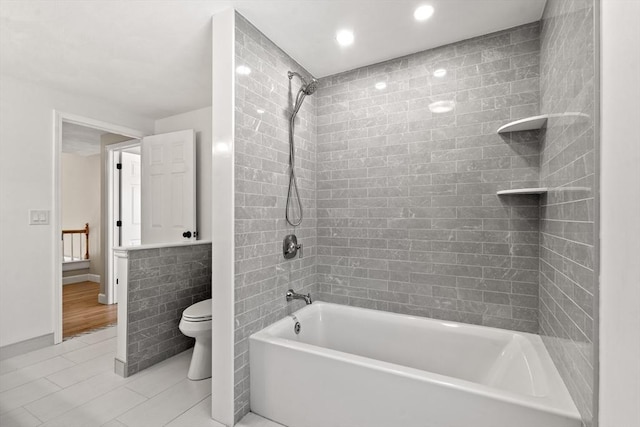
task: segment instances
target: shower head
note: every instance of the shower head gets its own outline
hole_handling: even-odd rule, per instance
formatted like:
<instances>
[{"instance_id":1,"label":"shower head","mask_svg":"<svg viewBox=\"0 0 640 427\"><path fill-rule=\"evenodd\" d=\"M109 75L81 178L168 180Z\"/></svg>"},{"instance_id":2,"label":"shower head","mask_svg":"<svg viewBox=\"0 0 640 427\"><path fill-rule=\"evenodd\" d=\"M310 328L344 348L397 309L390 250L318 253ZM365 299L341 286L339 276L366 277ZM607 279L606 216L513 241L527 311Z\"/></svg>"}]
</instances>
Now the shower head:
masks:
<instances>
[{"instance_id":1,"label":"shower head","mask_svg":"<svg viewBox=\"0 0 640 427\"><path fill-rule=\"evenodd\" d=\"M318 82L316 79L312 79L309 83L302 86L301 90L307 95L311 95L317 90L318 86Z\"/></svg>"},{"instance_id":2,"label":"shower head","mask_svg":"<svg viewBox=\"0 0 640 427\"><path fill-rule=\"evenodd\" d=\"M290 80L295 76L299 78L303 84L300 90L306 95L310 95L314 93L317 89L318 85L318 81L313 77L310 82L307 82L300 74L296 72L288 71L287 75Z\"/></svg>"}]
</instances>

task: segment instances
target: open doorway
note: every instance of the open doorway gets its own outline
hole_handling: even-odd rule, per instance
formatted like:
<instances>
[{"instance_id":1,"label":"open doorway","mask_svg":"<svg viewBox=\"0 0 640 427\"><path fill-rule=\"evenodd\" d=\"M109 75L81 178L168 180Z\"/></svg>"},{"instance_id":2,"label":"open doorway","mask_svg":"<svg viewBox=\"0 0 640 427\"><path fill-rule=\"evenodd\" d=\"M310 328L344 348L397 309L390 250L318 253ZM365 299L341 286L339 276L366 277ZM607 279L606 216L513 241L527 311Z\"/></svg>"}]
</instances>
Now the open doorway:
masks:
<instances>
[{"instance_id":1,"label":"open doorway","mask_svg":"<svg viewBox=\"0 0 640 427\"><path fill-rule=\"evenodd\" d=\"M140 245L142 240L141 217L142 194L141 189L141 149L140 140L133 139L105 146L106 170L106 197L107 207L106 212L107 224L106 228L105 283L104 293L101 298L105 304L117 304L117 288L118 282L113 247L130 247Z\"/></svg>"},{"instance_id":2,"label":"open doorway","mask_svg":"<svg viewBox=\"0 0 640 427\"><path fill-rule=\"evenodd\" d=\"M115 203L107 197L120 197L120 191L110 193L106 190L114 183L113 171L107 161L111 151L107 147L126 144L126 148L118 151L118 159L126 151L125 157L135 159L139 154L139 140L113 131L106 126L61 118L58 131L59 148L57 192L59 227L62 238L58 254L61 276L59 293L60 323L60 340L112 325L117 323L117 305L107 297L109 254L112 246L108 246L105 238L112 216L108 209L113 206L127 206L118 199ZM128 202L135 202L135 197L129 197ZM137 171L139 177L139 159Z\"/></svg>"}]
</instances>

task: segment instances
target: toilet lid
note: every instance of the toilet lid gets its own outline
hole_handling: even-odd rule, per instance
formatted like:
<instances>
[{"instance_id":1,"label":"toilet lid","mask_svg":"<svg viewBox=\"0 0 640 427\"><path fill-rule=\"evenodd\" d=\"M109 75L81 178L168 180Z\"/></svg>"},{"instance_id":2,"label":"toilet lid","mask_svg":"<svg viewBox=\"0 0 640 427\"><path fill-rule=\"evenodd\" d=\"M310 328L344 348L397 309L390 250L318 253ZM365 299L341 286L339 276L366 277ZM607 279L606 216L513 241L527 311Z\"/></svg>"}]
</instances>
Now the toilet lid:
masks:
<instances>
[{"instance_id":1,"label":"toilet lid","mask_svg":"<svg viewBox=\"0 0 640 427\"><path fill-rule=\"evenodd\" d=\"M212 299L207 299L194 304L184 310L183 315L183 319L190 320L207 320L212 318Z\"/></svg>"}]
</instances>

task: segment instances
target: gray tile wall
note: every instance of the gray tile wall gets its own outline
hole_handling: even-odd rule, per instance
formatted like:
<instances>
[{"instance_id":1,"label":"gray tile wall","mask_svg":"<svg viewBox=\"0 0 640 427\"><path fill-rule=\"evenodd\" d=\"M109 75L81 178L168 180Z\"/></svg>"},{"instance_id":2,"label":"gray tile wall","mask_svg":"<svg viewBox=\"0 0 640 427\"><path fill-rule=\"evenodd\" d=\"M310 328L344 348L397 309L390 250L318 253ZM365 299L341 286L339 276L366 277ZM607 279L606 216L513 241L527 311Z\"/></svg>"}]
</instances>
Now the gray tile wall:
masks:
<instances>
[{"instance_id":1,"label":"gray tile wall","mask_svg":"<svg viewBox=\"0 0 640 427\"><path fill-rule=\"evenodd\" d=\"M181 334L178 326L184 309L197 302L211 298L211 243L174 247L133 250L129 252L128 290L127 361L125 376L131 375L185 350L194 345L194 340Z\"/></svg>"},{"instance_id":2,"label":"gray tile wall","mask_svg":"<svg viewBox=\"0 0 640 427\"><path fill-rule=\"evenodd\" d=\"M555 114L549 119L542 143L541 164L541 182L551 188L541 207L540 298L540 333L581 414L585 425L593 425L595 368L597 303L597 259L595 255L596 233L597 156L595 123L596 109L595 35L594 0L548 0L543 17L541 38L541 109L543 113ZM568 112L585 114L582 118L556 116Z\"/></svg>"},{"instance_id":3,"label":"gray tile wall","mask_svg":"<svg viewBox=\"0 0 640 427\"><path fill-rule=\"evenodd\" d=\"M539 146L536 132L502 137L496 134L497 128L509 121L539 113L539 23L533 23L322 79L318 95L317 195L318 213L318 263L319 299L339 303L530 332L538 331L538 276L539 198L535 196L497 197L497 190L537 186L539 178ZM435 101L454 101L455 110L445 113L432 113L428 106ZM434 77L433 71L442 67L448 71L445 77ZM379 90L374 87L377 82L386 82L386 88Z\"/></svg>"},{"instance_id":4,"label":"gray tile wall","mask_svg":"<svg viewBox=\"0 0 640 427\"><path fill-rule=\"evenodd\" d=\"M285 296L286 289L315 293L316 273L316 122L315 116L316 96L307 97L298 116L296 132L296 161L298 182L304 207L304 222L295 229L287 224L284 219L288 180L288 119L292 101L301 83L296 79L289 83L287 71L296 71L306 76L310 75L240 15L236 15L236 66L245 65L251 69L250 75L236 75L235 148L235 315L235 408L237 421L249 411L249 364L248 337L253 333L284 317L304 303L296 302L286 305ZM282 253L282 238L294 231L303 245L304 259L284 260Z\"/></svg>"}]
</instances>

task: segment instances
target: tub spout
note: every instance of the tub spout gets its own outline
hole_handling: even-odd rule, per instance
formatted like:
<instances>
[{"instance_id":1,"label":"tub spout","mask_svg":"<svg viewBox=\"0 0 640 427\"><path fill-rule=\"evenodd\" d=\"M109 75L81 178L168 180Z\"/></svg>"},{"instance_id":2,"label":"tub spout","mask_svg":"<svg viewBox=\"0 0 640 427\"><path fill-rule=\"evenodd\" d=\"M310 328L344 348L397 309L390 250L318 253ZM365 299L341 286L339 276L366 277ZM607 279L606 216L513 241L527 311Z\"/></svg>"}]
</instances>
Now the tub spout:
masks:
<instances>
[{"instance_id":1,"label":"tub spout","mask_svg":"<svg viewBox=\"0 0 640 427\"><path fill-rule=\"evenodd\" d=\"M293 289L289 289L286 293L286 301L289 302L293 300L299 299L304 300L307 305L312 304L312 301L310 293L306 294L308 295L300 294L299 294L293 291Z\"/></svg>"}]
</instances>

